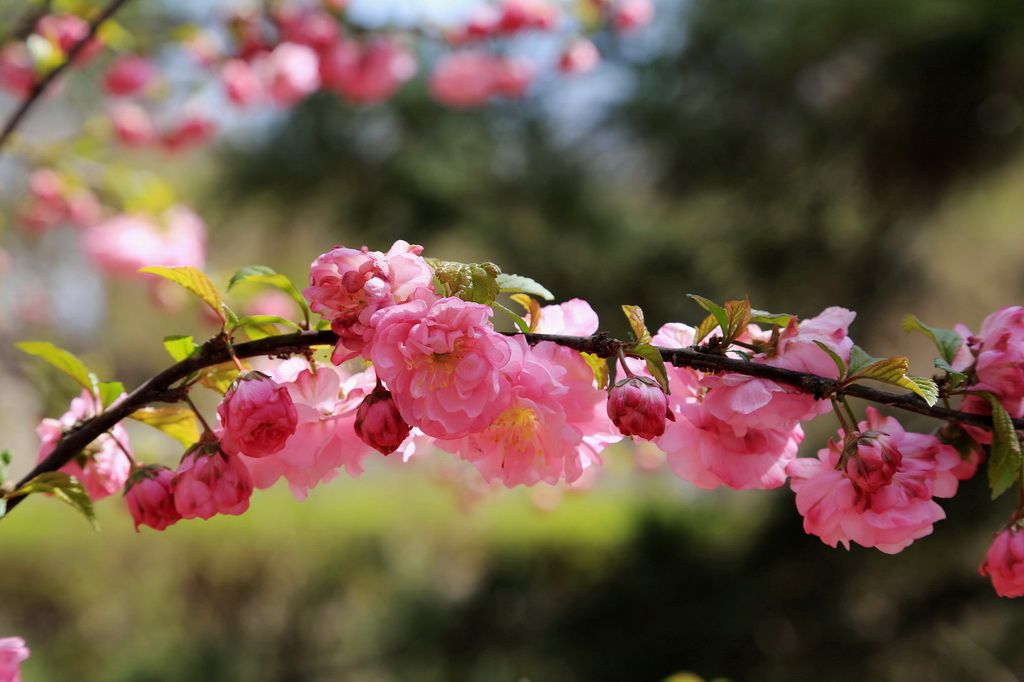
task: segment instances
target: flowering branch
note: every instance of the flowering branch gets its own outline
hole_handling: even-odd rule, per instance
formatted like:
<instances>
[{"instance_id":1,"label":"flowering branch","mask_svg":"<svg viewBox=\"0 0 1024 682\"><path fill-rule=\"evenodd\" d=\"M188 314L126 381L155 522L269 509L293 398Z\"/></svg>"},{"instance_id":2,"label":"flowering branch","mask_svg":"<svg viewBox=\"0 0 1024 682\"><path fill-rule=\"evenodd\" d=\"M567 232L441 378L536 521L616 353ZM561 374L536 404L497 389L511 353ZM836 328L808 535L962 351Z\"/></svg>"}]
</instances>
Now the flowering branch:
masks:
<instances>
[{"instance_id":1,"label":"flowering branch","mask_svg":"<svg viewBox=\"0 0 1024 682\"><path fill-rule=\"evenodd\" d=\"M284 357L302 353L313 347L335 345L339 338L332 330L319 330L271 337L229 346L223 334L210 339L194 355L171 366L151 378L101 414L81 422L63 436L53 451L17 484L16 489L41 473L57 471L94 440L139 409L155 402L178 402L185 399L187 389L174 384L205 368L232 361L232 353L240 359L264 356ZM677 367L686 367L709 373L730 372L792 385L821 401L837 394L838 381L817 375L727 357L691 348L657 348L663 359ZM840 389L842 394L935 418L988 428L992 426L992 417L929 405L913 393L895 393L853 384ZM617 357L619 349L632 345L601 332L588 337L533 333L522 335L528 344L533 345L547 341L604 358ZM17 505L22 498L17 496L8 501L8 510ZM1024 430L1024 419L1013 419L1015 428Z\"/></svg>"},{"instance_id":2,"label":"flowering branch","mask_svg":"<svg viewBox=\"0 0 1024 682\"><path fill-rule=\"evenodd\" d=\"M9 117L0 132L0 154L7 142L22 121L34 105L62 73L65 69L69 67L81 52L96 35L100 27L125 5L131 0L111 0L104 10L89 24L89 29L85 36L69 49L64 60L33 86L20 105Z\"/></svg>"}]
</instances>

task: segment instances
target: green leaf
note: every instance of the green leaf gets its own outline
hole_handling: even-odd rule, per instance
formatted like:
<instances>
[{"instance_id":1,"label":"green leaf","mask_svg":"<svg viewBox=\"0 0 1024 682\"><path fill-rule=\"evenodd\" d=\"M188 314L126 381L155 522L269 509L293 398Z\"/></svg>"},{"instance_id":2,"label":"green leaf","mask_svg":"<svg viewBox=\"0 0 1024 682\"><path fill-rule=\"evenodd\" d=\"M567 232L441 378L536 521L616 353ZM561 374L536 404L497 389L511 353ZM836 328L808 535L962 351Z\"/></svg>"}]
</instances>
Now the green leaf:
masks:
<instances>
[{"instance_id":1,"label":"green leaf","mask_svg":"<svg viewBox=\"0 0 1024 682\"><path fill-rule=\"evenodd\" d=\"M954 361L956 355L962 345L963 340L959 333L953 330L929 327L913 315L909 314L904 316L902 323L903 332L919 331L929 336L936 345L943 359L950 364Z\"/></svg>"},{"instance_id":2,"label":"green leaf","mask_svg":"<svg viewBox=\"0 0 1024 682\"><path fill-rule=\"evenodd\" d=\"M506 313L516 325L520 332L524 333L529 333L530 329L530 325L520 316L514 312L496 301L492 301L490 305L494 308Z\"/></svg>"},{"instance_id":3,"label":"green leaf","mask_svg":"<svg viewBox=\"0 0 1024 682\"><path fill-rule=\"evenodd\" d=\"M142 408L129 415L131 418L160 430L186 447L191 446L199 440L200 432L199 424L195 414L190 409L173 406L163 406L159 407L148 407Z\"/></svg>"},{"instance_id":4,"label":"green leaf","mask_svg":"<svg viewBox=\"0 0 1024 682\"><path fill-rule=\"evenodd\" d=\"M594 372L596 384L598 388L603 389L607 388L610 380L610 374L607 361L596 354L581 352L581 355Z\"/></svg>"},{"instance_id":5,"label":"green leaf","mask_svg":"<svg viewBox=\"0 0 1024 682\"><path fill-rule=\"evenodd\" d=\"M637 344L626 351L627 354L634 355L643 358L646 362L648 370L661 386L667 395L669 392L669 381L665 364L660 351L655 347L649 344Z\"/></svg>"},{"instance_id":6,"label":"green leaf","mask_svg":"<svg viewBox=\"0 0 1024 682\"><path fill-rule=\"evenodd\" d=\"M923 398L929 406L934 405L938 396L938 388L932 380L921 377L908 376L906 372L909 366L909 360L904 357L890 357L873 363L850 374L847 381L853 381L859 379L870 379L891 385L909 389ZM851 352L851 366L853 356Z\"/></svg>"},{"instance_id":7,"label":"green leaf","mask_svg":"<svg viewBox=\"0 0 1024 682\"><path fill-rule=\"evenodd\" d=\"M729 320L726 310L709 299L697 295L689 294L687 296L694 300L712 315L717 323L717 325L721 330L723 335L726 335L729 325ZM705 327L702 323L701 328Z\"/></svg>"},{"instance_id":8,"label":"green leaf","mask_svg":"<svg viewBox=\"0 0 1024 682\"><path fill-rule=\"evenodd\" d=\"M206 387L219 392L223 395L241 372L233 362L227 362L204 369L199 373L200 377L200 383Z\"/></svg>"},{"instance_id":9,"label":"green leaf","mask_svg":"<svg viewBox=\"0 0 1024 682\"><path fill-rule=\"evenodd\" d=\"M839 371L839 379L841 380L847 375L847 366L843 359L828 346L824 343L814 339L814 343L827 353L833 360Z\"/></svg>"},{"instance_id":10,"label":"green leaf","mask_svg":"<svg viewBox=\"0 0 1024 682\"><path fill-rule=\"evenodd\" d=\"M234 330L243 329L251 340L257 340L268 337L280 335L282 332L274 325L282 324L301 331L301 327L293 321L274 315L254 315L242 318L231 328Z\"/></svg>"},{"instance_id":11,"label":"green leaf","mask_svg":"<svg viewBox=\"0 0 1024 682\"><path fill-rule=\"evenodd\" d=\"M165 337L163 341L163 345L167 351L176 362L180 362L190 357L200 350L200 346L194 342L192 336L177 335Z\"/></svg>"},{"instance_id":12,"label":"green leaf","mask_svg":"<svg viewBox=\"0 0 1024 682\"><path fill-rule=\"evenodd\" d=\"M761 324L776 325L782 327L786 327L795 316L790 314L776 314L754 309L750 310L751 318L751 322Z\"/></svg>"},{"instance_id":13,"label":"green leaf","mask_svg":"<svg viewBox=\"0 0 1024 682\"><path fill-rule=\"evenodd\" d=\"M627 305L623 305L622 310L626 315L634 335L638 344L650 344L652 338L645 324L643 312L639 306Z\"/></svg>"},{"instance_id":14,"label":"green leaf","mask_svg":"<svg viewBox=\"0 0 1024 682\"><path fill-rule=\"evenodd\" d=\"M883 360L883 358L874 357L865 352L863 349L855 345L851 350L847 368L847 373L851 376L856 374L861 370L873 364Z\"/></svg>"},{"instance_id":15,"label":"green leaf","mask_svg":"<svg viewBox=\"0 0 1024 682\"><path fill-rule=\"evenodd\" d=\"M714 330L719 325L714 315L708 315L698 326L695 331L694 340L694 345L698 344Z\"/></svg>"},{"instance_id":16,"label":"green leaf","mask_svg":"<svg viewBox=\"0 0 1024 682\"><path fill-rule=\"evenodd\" d=\"M71 377L86 389L95 394L98 390L98 378L85 365L82 361L68 351L61 349L48 342L27 341L15 344L19 349L27 353L41 358Z\"/></svg>"},{"instance_id":17,"label":"green leaf","mask_svg":"<svg viewBox=\"0 0 1024 682\"><path fill-rule=\"evenodd\" d=\"M954 389L961 385L968 378L966 374L957 371L947 362L941 358L936 358L934 362L935 367L947 373L950 379L949 388Z\"/></svg>"},{"instance_id":18,"label":"green leaf","mask_svg":"<svg viewBox=\"0 0 1024 682\"><path fill-rule=\"evenodd\" d=\"M529 326L527 332L534 332L538 329L541 322L542 311L539 302L534 298L528 295L520 293L511 294L510 298L521 305L529 316Z\"/></svg>"},{"instance_id":19,"label":"green leaf","mask_svg":"<svg viewBox=\"0 0 1024 682\"><path fill-rule=\"evenodd\" d=\"M727 339L730 343L742 335L752 320L749 300L745 298L743 301L728 301L725 305L725 310L728 318Z\"/></svg>"},{"instance_id":20,"label":"green leaf","mask_svg":"<svg viewBox=\"0 0 1024 682\"><path fill-rule=\"evenodd\" d=\"M990 404L994 429L988 464L989 483L992 490L992 499L995 499L1009 488L1017 483L1021 473L1021 463L1022 453L1021 444L1013 425L1012 419L997 396L987 391L979 391L975 394L986 399Z\"/></svg>"},{"instance_id":21,"label":"green leaf","mask_svg":"<svg viewBox=\"0 0 1024 682\"><path fill-rule=\"evenodd\" d=\"M122 382L115 381L99 382L98 387L101 403L104 409L108 407L126 391Z\"/></svg>"},{"instance_id":22,"label":"green leaf","mask_svg":"<svg viewBox=\"0 0 1024 682\"><path fill-rule=\"evenodd\" d=\"M427 258L435 277L449 296L456 296L466 301L490 305L498 295L500 288L498 281L501 272L497 265L489 262L469 264Z\"/></svg>"},{"instance_id":23,"label":"green leaf","mask_svg":"<svg viewBox=\"0 0 1024 682\"><path fill-rule=\"evenodd\" d=\"M222 322L227 322L222 307L222 298L216 287L206 274L200 270L191 266L174 267L152 266L141 268L139 272L154 274L165 278L182 286L194 294L207 304L218 316Z\"/></svg>"},{"instance_id":24,"label":"green leaf","mask_svg":"<svg viewBox=\"0 0 1024 682\"><path fill-rule=\"evenodd\" d=\"M95 530L99 530L91 500L82 483L75 477L61 471L41 473L7 496L9 498L31 494L49 493L76 509L89 521Z\"/></svg>"},{"instance_id":25,"label":"green leaf","mask_svg":"<svg viewBox=\"0 0 1024 682\"><path fill-rule=\"evenodd\" d=\"M231 291L236 285L246 282L262 283L273 287L289 295L299 306L308 321L309 313L309 304L290 279L266 266L254 265L241 268L235 272L229 282L227 290Z\"/></svg>"},{"instance_id":26,"label":"green leaf","mask_svg":"<svg viewBox=\"0 0 1024 682\"><path fill-rule=\"evenodd\" d=\"M549 301L554 299L553 294L539 283L532 279L524 276L512 274L501 273L497 277L497 282L501 292L525 293L532 296L536 296Z\"/></svg>"}]
</instances>

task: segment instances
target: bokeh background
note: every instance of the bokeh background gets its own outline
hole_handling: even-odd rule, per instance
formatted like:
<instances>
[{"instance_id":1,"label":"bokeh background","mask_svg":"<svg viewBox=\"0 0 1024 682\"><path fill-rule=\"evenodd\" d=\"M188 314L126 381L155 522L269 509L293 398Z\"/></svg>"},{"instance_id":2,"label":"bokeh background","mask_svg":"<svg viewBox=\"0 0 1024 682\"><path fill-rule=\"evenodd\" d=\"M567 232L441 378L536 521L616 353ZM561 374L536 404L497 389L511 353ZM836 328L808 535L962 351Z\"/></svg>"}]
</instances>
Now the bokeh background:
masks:
<instances>
[{"instance_id":1,"label":"bokeh background","mask_svg":"<svg viewBox=\"0 0 1024 682\"><path fill-rule=\"evenodd\" d=\"M421 77L388 103L357 109L320 93L287 114L230 121L228 135L208 153L170 159L141 152L122 161L154 173L197 209L211 228L209 272L223 285L236 267L264 262L302 283L310 260L337 243L385 250L396 238L424 244L428 255L467 261L488 260L544 283L560 299L587 298L612 334L625 334L621 303L642 305L651 326L703 317L687 292L721 301L749 295L755 308L811 316L830 304L855 309L852 338L874 355L910 354L914 373L930 374L932 353L923 341L899 332L906 311L940 328L963 322L974 329L996 307L1024 303L1024 3L1002 0L664 0L656 24L635 37L598 36L605 63L578 79L541 78L527 99L470 111L449 110L430 100ZM804 533L789 489L766 492L698 491L673 477L655 452L626 445L609 452L605 475L589 490L488 490L448 455L410 466L380 458L361 479L338 478L298 503L283 489L256 493L249 514L136 533L117 499L99 503L101 534L53 500L32 499L0 524L0 635L23 635L33 651L24 679L129 682L193 680L644 682L688 671L710 680L1024 680L1024 604L996 597L976 568L1014 502L990 500L983 474L964 484L934 532L895 557L858 547L834 550ZM13 263L3 275L3 433L22 473L35 458L34 424L65 409L75 386L16 353L10 343L27 338L48 339L82 354L104 376L135 386L166 363L159 339L168 334L211 334L195 307L159 313L139 288L104 280L73 254L68 234L29 240L8 226L1 237ZM92 94L72 84L37 113L27 131L60 129ZM164 436L133 429L136 451L172 462L178 452ZM28 281L61 315L19 319ZM826 417L809 427L803 453L813 453L835 428ZM140 7L125 12L124 24L174 15Z\"/></svg>"}]
</instances>

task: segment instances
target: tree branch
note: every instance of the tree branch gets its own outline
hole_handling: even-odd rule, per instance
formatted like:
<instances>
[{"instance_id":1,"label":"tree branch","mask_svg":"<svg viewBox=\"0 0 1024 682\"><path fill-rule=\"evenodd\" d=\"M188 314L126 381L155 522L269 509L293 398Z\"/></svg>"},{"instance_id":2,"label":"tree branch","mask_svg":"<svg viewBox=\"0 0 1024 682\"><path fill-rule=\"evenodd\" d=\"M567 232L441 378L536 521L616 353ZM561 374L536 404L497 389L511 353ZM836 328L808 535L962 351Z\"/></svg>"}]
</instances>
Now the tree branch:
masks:
<instances>
[{"instance_id":1,"label":"tree branch","mask_svg":"<svg viewBox=\"0 0 1024 682\"><path fill-rule=\"evenodd\" d=\"M102 12L90 23L87 35L70 49L64 61L46 75L43 79L36 83L17 109L9 117L0 132L0 155L10 137L34 105L49 88L61 73L70 66L78 55L95 36L100 26L108 20L131 0L112 0Z\"/></svg>"},{"instance_id":2,"label":"tree branch","mask_svg":"<svg viewBox=\"0 0 1024 682\"><path fill-rule=\"evenodd\" d=\"M231 361L223 336L209 339L193 356L171 366L149 379L124 398L99 415L83 421L63 436L52 452L15 486L20 487L39 474L58 470L101 435L142 407L154 402L166 401L180 392L173 387L176 383L205 368ZM751 362L692 349L659 348L665 361L678 367L687 367L709 373L732 372L792 385L818 399L828 399L835 391L838 381L825 377ZM929 406L919 397L911 393L898 394L854 384L843 389L843 394L939 419L992 428L990 416L962 412L938 406ZM314 346L334 346L339 338L331 330L323 330L276 336L233 345L234 355L240 359L260 356L285 357L302 353ZM605 358L617 357L619 349L630 345L601 333L586 337L531 333L524 336L530 345L548 341ZM7 500L8 511L19 504L24 495ZM1014 419L1015 428L1024 430L1024 419Z\"/></svg>"}]
</instances>

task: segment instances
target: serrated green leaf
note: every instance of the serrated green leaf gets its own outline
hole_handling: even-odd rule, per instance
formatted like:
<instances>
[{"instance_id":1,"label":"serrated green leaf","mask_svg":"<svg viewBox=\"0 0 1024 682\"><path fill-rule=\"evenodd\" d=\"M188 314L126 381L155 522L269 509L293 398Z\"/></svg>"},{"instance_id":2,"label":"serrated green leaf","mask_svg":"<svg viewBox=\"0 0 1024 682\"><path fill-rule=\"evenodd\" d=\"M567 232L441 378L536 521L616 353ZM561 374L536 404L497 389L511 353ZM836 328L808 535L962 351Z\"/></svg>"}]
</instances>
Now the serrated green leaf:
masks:
<instances>
[{"instance_id":1,"label":"serrated green leaf","mask_svg":"<svg viewBox=\"0 0 1024 682\"><path fill-rule=\"evenodd\" d=\"M847 366L843 359L828 346L824 343L818 340L814 340L814 343L827 353L832 359L838 368L840 380L844 379L847 373Z\"/></svg>"},{"instance_id":2,"label":"serrated green leaf","mask_svg":"<svg viewBox=\"0 0 1024 682\"><path fill-rule=\"evenodd\" d=\"M939 393L937 384L929 378L908 375L904 377L913 387L904 384L900 384L910 389L923 398L928 406L933 406L937 401Z\"/></svg>"},{"instance_id":3,"label":"serrated green leaf","mask_svg":"<svg viewBox=\"0 0 1024 682\"><path fill-rule=\"evenodd\" d=\"M651 375L659 383L667 395L670 391L669 386L669 381L665 364L660 351L655 347L649 344L637 344L626 351L627 354L638 356L646 361L647 367Z\"/></svg>"},{"instance_id":4,"label":"serrated green leaf","mask_svg":"<svg viewBox=\"0 0 1024 682\"><path fill-rule=\"evenodd\" d=\"M194 342L192 336L187 336L180 335L164 337L163 344L166 350L177 363L190 357L200 350L200 346Z\"/></svg>"},{"instance_id":5,"label":"serrated green leaf","mask_svg":"<svg viewBox=\"0 0 1024 682\"><path fill-rule=\"evenodd\" d=\"M133 419L157 429L173 438L185 447L189 447L199 440L200 432L199 424L195 414L190 409L173 406L162 406L160 407L148 407L142 408L129 415Z\"/></svg>"},{"instance_id":6,"label":"serrated green leaf","mask_svg":"<svg viewBox=\"0 0 1024 682\"><path fill-rule=\"evenodd\" d=\"M521 305L525 309L526 313L529 317L529 324L527 332L534 332L538 329L541 322L542 311L539 302L534 298L526 294L517 293L511 295L510 298Z\"/></svg>"},{"instance_id":7,"label":"serrated green leaf","mask_svg":"<svg viewBox=\"0 0 1024 682\"><path fill-rule=\"evenodd\" d=\"M222 306L222 298L216 287L207 275L200 270L191 266L171 267L155 266L141 268L139 272L153 274L165 278L182 286L197 296L211 308L223 322L227 322Z\"/></svg>"},{"instance_id":8,"label":"serrated green leaf","mask_svg":"<svg viewBox=\"0 0 1024 682\"><path fill-rule=\"evenodd\" d=\"M497 265L489 262L469 264L433 259L427 259L436 279L442 286L449 296L456 296L466 301L490 305L499 293L500 287L498 281L501 272Z\"/></svg>"},{"instance_id":9,"label":"serrated green leaf","mask_svg":"<svg viewBox=\"0 0 1024 682\"><path fill-rule=\"evenodd\" d=\"M104 409L108 407L126 391L122 382L115 381L99 382L98 388L101 404Z\"/></svg>"},{"instance_id":10,"label":"serrated green leaf","mask_svg":"<svg viewBox=\"0 0 1024 682\"><path fill-rule=\"evenodd\" d=\"M935 344L944 360L948 363L952 363L963 342L961 335L953 330L930 327L924 324L912 314L904 315L902 323L903 332L919 331L927 335Z\"/></svg>"},{"instance_id":11,"label":"serrated green leaf","mask_svg":"<svg viewBox=\"0 0 1024 682\"><path fill-rule=\"evenodd\" d=\"M991 408L993 424L993 438L988 461L988 475L993 500L1018 482L1021 473L1022 447L1013 425L1012 419L997 396L987 391L979 391L975 393L987 400Z\"/></svg>"},{"instance_id":12,"label":"serrated green leaf","mask_svg":"<svg viewBox=\"0 0 1024 682\"><path fill-rule=\"evenodd\" d=\"M9 494L8 498L31 494L48 493L52 494L78 511L89 521L95 530L99 530L91 500L80 480L63 472L44 472L30 480L13 492Z\"/></svg>"},{"instance_id":13,"label":"serrated green leaf","mask_svg":"<svg viewBox=\"0 0 1024 682\"><path fill-rule=\"evenodd\" d=\"M298 304L308 323L309 315L309 304L289 278L266 266L254 265L241 268L235 272L229 282L227 290L231 291L236 285L246 282L261 283L271 286L289 295Z\"/></svg>"},{"instance_id":14,"label":"serrated green leaf","mask_svg":"<svg viewBox=\"0 0 1024 682\"><path fill-rule=\"evenodd\" d=\"M938 388L932 380L921 377L913 377L906 374L909 364L908 358L902 357L892 357L880 360L854 371L852 367L853 354L851 352L851 369L847 381L853 381L859 379L869 379L908 389L922 397L929 406L934 405L938 396Z\"/></svg>"},{"instance_id":15,"label":"serrated green leaf","mask_svg":"<svg viewBox=\"0 0 1024 682\"><path fill-rule=\"evenodd\" d=\"M859 373L863 369L885 359L871 356L860 347L856 345L852 347L847 365L847 371L848 375L852 376Z\"/></svg>"},{"instance_id":16,"label":"serrated green leaf","mask_svg":"<svg viewBox=\"0 0 1024 682\"><path fill-rule=\"evenodd\" d=\"M501 292L521 293L539 297L545 300L554 300L554 295L543 286L531 278L519 275L502 273L497 276L497 282Z\"/></svg>"},{"instance_id":17,"label":"serrated green leaf","mask_svg":"<svg viewBox=\"0 0 1024 682\"><path fill-rule=\"evenodd\" d=\"M652 338L646 326L642 310L639 306L627 305L623 305L622 309L628 320L633 333L636 339L637 344L650 344Z\"/></svg>"},{"instance_id":18,"label":"serrated green leaf","mask_svg":"<svg viewBox=\"0 0 1024 682\"><path fill-rule=\"evenodd\" d=\"M87 390L94 394L98 391L98 378L85 365L81 360L68 351L59 348L48 342L27 341L17 343L16 347L29 354L43 359L72 378Z\"/></svg>"},{"instance_id":19,"label":"serrated green leaf","mask_svg":"<svg viewBox=\"0 0 1024 682\"><path fill-rule=\"evenodd\" d=\"M703 297L698 295L688 294L688 297L694 300L712 315L717 323L717 325L721 330L724 336L729 328L729 319L725 309L720 306L709 299Z\"/></svg>"}]
</instances>

